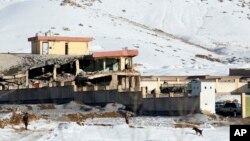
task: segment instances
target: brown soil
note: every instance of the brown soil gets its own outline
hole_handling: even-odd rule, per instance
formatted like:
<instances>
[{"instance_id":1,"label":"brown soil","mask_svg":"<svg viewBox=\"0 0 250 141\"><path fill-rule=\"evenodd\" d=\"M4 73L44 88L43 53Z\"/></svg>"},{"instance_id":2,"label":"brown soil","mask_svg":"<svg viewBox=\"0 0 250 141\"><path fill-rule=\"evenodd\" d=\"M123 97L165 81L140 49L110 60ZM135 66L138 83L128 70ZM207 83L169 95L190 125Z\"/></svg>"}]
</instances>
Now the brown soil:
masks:
<instances>
[{"instance_id":1,"label":"brown soil","mask_svg":"<svg viewBox=\"0 0 250 141\"><path fill-rule=\"evenodd\" d=\"M26 105L26 106L28 110L32 110L33 109L32 106L28 105Z\"/></svg>"},{"instance_id":2,"label":"brown soil","mask_svg":"<svg viewBox=\"0 0 250 141\"><path fill-rule=\"evenodd\" d=\"M105 113L99 114L95 113L85 114L78 114L80 113L74 114L69 114L65 115L66 119L69 121L73 121L77 122L85 120L89 118L113 118L120 117L120 114L116 112L108 112L110 113Z\"/></svg>"},{"instance_id":3,"label":"brown soil","mask_svg":"<svg viewBox=\"0 0 250 141\"><path fill-rule=\"evenodd\" d=\"M6 120L0 120L0 128L3 128L8 124Z\"/></svg>"},{"instance_id":4,"label":"brown soil","mask_svg":"<svg viewBox=\"0 0 250 141\"><path fill-rule=\"evenodd\" d=\"M249 125L250 123L250 118L229 118L228 120L230 123L231 124L244 125Z\"/></svg>"},{"instance_id":5,"label":"brown soil","mask_svg":"<svg viewBox=\"0 0 250 141\"><path fill-rule=\"evenodd\" d=\"M22 123L23 114L13 114L8 122L10 124L17 125L21 123ZM41 118L40 117L34 114L29 114L29 121L37 120Z\"/></svg>"},{"instance_id":6,"label":"brown soil","mask_svg":"<svg viewBox=\"0 0 250 141\"><path fill-rule=\"evenodd\" d=\"M225 126L229 124L228 122L218 121L219 122L215 122L211 123L212 126L217 127L221 127Z\"/></svg>"},{"instance_id":7,"label":"brown soil","mask_svg":"<svg viewBox=\"0 0 250 141\"><path fill-rule=\"evenodd\" d=\"M41 104L37 106L41 109L40 110L54 109L56 109L54 104Z\"/></svg>"},{"instance_id":8,"label":"brown soil","mask_svg":"<svg viewBox=\"0 0 250 141\"><path fill-rule=\"evenodd\" d=\"M178 123L174 124L174 127L177 128L190 128L197 127L197 124L185 123Z\"/></svg>"},{"instance_id":9,"label":"brown soil","mask_svg":"<svg viewBox=\"0 0 250 141\"><path fill-rule=\"evenodd\" d=\"M13 115L9 118L11 119L0 120L0 128L4 128L6 126L10 124L11 125L17 125L22 123L23 114L19 114L13 113ZM29 121L37 120L41 118L40 117L34 114L29 114Z\"/></svg>"}]
</instances>

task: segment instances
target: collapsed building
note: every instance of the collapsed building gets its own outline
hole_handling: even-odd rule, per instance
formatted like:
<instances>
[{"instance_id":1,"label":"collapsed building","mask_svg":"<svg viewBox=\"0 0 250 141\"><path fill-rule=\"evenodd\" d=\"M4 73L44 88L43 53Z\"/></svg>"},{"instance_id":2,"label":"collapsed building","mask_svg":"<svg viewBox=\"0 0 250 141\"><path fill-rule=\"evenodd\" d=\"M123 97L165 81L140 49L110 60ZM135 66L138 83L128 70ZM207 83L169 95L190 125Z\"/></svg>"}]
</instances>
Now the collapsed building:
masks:
<instances>
[{"instance_id":1,"label":"collapsed building","mask_svg":"<svg viewBox=\"0 0 250 141\"><path fill-rule=\"evenodd\" d=\"M115 51L95 52L90 55L86 55L80 58L78 58L68 63L62 64L56 64L48 65L36 68L29 69L27 75L29 80L37 83L37 85L32 84L28 83L33 86L29 87L43 87L50 84L54 82L62 83L73 82L77 91L84 91L103 90L118 89L121 91L138 91L140 88L140 73L133 68L133 57L138 55L138 50L119 50ZM46 82L48 83L41 83Z\"/></svg>"},{"instance_id":2,"label":"collapsed building","mask_svg":"<svg viewBox=\"0 0 250 141\"><path fill-rule=\"evenodd\" d=\"M106 89L104 90L113 89L118 89L121 91L139 91L140 87L140 75L138 71L134 70L133 65L133 57L138 56L138 51L125 49L123 50L98 52L90 53L88 43L94 39L91 37L69 37L45 35L44 36L38 35L27 39L31 42L31 55L23 57L26 62L24 65L19 65L9 69L8 71L2 74L1 78L0 89L2 90L45 87L50 86L59 86L67 83L75 86L75 90L80 91L95 90ZM39 59L45 56L53 56L58 57L55 59ZM43 62L38 65L37 62Z\"/></svg>"},{"instance_id":3,"label":"collapsed building","mask_svg":"<svg viewBox=\"0 0 250 141\"><path fill-rule=\"evenodd\" d=\"M78 76L76 80L76 84L79 86L84 86L93 85L99 87L103 87L106 89L117 89L125 91L139 91L140 87L140 83L139 79L140 73L133 68L133 57L137 56L139 51L135 50L130 50L124 49L126 50L115 51L99 52L95 52L91 55L87 56L85 60L79 61L79 65L81 69Z\"/></svg>"},{"instance_id":4,"label":"collapsed building","mask_svg":"<svg viewBox=\"0 0 250 141\"><path fill-rule=\"evenodd\" d=\"M140 87L140 73L133 68L133 58L138 55L138 50L132 50L126 49L113 51L89 52L88 42L93 38L71 37L38 36L27 39L31 42L32 54L18 55L25 61L3 73L0 77L1 84L0 87L0 103L57 103L68 102L72 100L80 101L86 104L101 104L116 102L124 104L134 110L141 103L142 97ZM79 54L78 50L85 50ZM18 54L12 54L16 56Z\"/></svg>"}]
</instances>

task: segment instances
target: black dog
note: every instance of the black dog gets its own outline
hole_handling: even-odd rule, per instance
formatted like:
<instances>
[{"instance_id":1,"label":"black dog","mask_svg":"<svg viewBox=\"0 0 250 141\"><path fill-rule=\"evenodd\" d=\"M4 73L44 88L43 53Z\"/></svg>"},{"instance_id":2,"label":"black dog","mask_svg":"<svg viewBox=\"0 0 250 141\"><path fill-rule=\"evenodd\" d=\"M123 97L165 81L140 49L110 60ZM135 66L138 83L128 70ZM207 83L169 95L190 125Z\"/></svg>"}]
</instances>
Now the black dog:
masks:
<instances>
[{"instance_id":1,"label":"black dog","mask_svg":"<svg viewBox=\"0 0 250 141\"><path fill-rule=\"evenodd\" d=\"M202 134L202 130L197 128L198 127L193 127L192 131L193 129L196 133L197 134L201 136L204 136Z\"/></svg>"}]
</instances>

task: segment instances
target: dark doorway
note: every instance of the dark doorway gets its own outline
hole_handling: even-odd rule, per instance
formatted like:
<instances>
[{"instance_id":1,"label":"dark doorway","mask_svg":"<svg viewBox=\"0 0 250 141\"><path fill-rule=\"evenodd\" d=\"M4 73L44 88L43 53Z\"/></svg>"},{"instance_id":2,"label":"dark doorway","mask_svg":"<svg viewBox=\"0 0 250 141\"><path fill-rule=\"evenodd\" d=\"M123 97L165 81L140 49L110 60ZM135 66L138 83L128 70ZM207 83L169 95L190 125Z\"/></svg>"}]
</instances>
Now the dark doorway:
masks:
<instances>
[{"instance_id":1,"label":"dark doorway","mask_svg":"<svg viewBox=\"0 0 250 141\"><path fill-rule=\"evenodd\" d=\"M68 55L68 43L65 43L65 55Z\"/></svg>"}]
</instances>

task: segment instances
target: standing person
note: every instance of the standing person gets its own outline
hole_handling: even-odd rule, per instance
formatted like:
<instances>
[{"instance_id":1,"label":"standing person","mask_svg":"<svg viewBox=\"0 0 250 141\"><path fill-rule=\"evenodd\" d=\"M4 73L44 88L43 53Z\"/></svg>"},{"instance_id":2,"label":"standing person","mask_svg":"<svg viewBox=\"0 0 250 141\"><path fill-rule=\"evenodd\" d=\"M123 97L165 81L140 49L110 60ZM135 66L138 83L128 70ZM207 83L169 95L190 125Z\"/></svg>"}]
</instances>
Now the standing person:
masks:
<instances>
[{"instance_id":1,"label":"standing person","mask_svg":"<svg viewBox=\"0 0 250 141\"><path fill-rule=\"evenodd\" d=\"M28 124L29 120L29 117L27 112L25 112L23 118L23 122L25 126L26 131L27 129Z\"/></svg>"},{"instance_id":2,"label":"standing person","mask_svg":"<svg viewBox=\"0 0 250 141\"><path fill-rule=\"evenodd\" d=\"M126 124L129 124L129 121L130 115L128 111L125 113L125 118Z\"/></svg>"}]
</instances>

